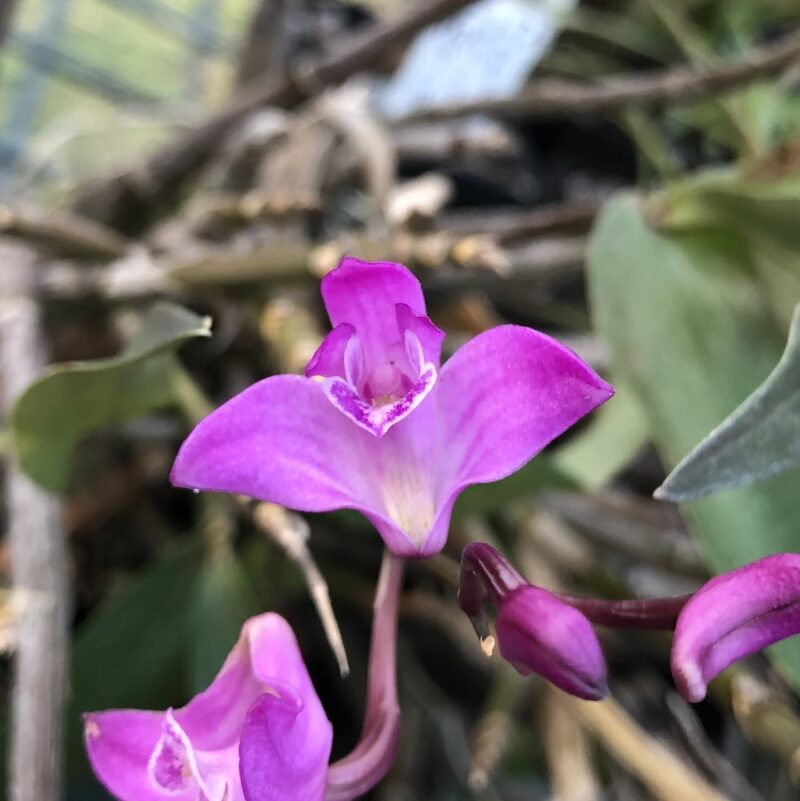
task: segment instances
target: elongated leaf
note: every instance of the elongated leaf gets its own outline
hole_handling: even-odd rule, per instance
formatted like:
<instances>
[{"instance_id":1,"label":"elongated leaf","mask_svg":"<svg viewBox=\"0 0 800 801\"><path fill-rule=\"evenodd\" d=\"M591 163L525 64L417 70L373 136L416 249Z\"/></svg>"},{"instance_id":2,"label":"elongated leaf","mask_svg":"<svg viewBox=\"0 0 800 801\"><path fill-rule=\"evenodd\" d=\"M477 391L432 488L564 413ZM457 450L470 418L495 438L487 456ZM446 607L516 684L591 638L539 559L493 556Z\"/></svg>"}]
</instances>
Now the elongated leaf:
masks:
<instances>
[{"instance_id":1,"label":"elongated leaf","mask_svg":"<svg viewBox=\"0 0 800 801\"><path fill-rule=\"evenodd\" d=\"M86 775L88 768L83 752L81 716L84 712L109 708L165 708L170 705L179 706L186 700L185 665L189 641L189 601L198 565L197 543L189 542L176 548L149 569L134 578L116 594L112 594L78 629L72 652L71 688L72 696L67 723L68 771L73 776Z\"/></svg>"},{"instance_id":2,"label":"elongated leaf","mask_svg":"<svg viewBox=\"0 0 800 801\"><path fill-rule=\"evenodd\" d=\"M638 198L627 194L608 204L592 236L589 251L590 288L596 324L611 349L614 378L625 381L635 390L646 415L651 436L667 465L675 465L687 452L762 383L781 355L784 337L756 283L754 267L736 230L717 228L670 235L655 230L645 222ZM722 572L770 553L800 550L800 500L796 476L786 473L754 486L731 490L686 504L683 508L710 568ZM800 688L800 641L786 641L776 653L786 675Z\"/></svg>"},{"instance_id":3,"label":"elongated leaf","mask_svg":"<svg viewBox=\"0 0 800 801\"><path fill-rule=\"evenodd\" d=\"M210 335L210 321L172 304L161 303L153 307L142 319L140 330L120 355L110 359L53 365L18 398L11 417L12 441L22 467L33 479L48 490L61 492L68 488L74 448L81 438L96 428L116 424L170 404L175 398L174 381L176 366L173 351L191 338Z\"/></svg>"},{"instance_id":4,"label":"elongated leaf","mask_svg":"<svg viewBox=\"0 0 800 801\"><path fill-rule=\"evenodd\" d=\"M207 688L220 669L230 650L237 640L242 626L246 619L259 611L257 601L247 573L232 554L229 559L219 559L205 563L198 574L192 600L191 617L191 650L190 679L193 692L199 692Z\"/></svg>"},{"instance_id":5,"label":"elongated leaf","mask_svg":"<svg viewBox=\"0 0 800 801\"><path fill-rule=\"evenodd\" d=\"M762 385L717 428L680 462L656 492L656 497L674 501L686 501L724 489L745 485L800 466L800 305L794 316L787 346L777 366Z\"/></svg>"}]
</instances>

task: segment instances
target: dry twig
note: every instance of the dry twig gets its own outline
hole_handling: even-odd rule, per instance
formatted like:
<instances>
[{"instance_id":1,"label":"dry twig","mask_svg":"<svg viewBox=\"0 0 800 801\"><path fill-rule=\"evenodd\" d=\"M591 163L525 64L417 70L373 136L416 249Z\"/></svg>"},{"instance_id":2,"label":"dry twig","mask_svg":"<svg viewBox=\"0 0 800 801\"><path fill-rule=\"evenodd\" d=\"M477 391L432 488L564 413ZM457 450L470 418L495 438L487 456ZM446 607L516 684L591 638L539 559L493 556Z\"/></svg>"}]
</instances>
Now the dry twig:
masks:
<instances>
[{"instance_id":1,"label":"dry twig","mask_svg":"<svg viewBox=\"0 0 800 801\"><path fill-rule=\"evenodd\" d=\"M455 118L475 114L484 114L503 119L529 119L615 112L630 107L649 108L696 101L703 98L729 93L751 82L781 72L800 58L800 28L767 45L756 49L739 62L711 67L678 67L621 78L610 78L595 84L555 79L535 81L516 96L504 99L479 100L450 104L413 113L403 120L413 122Z\"/></svg>"},{"instance_id":2,"label":"dry twig","mask_svg":"<svg viewBox=\"0 0 800 801\"><path fill-rule=\"evenodd\" d=\"M115 232L93 221L66 212L38 209L29 205L19 205L11 206L3 204L0 208L0 232L35 244L58 257L71 257L102 261L123 257L128 248L128 243Z\"/></svg>"},{"instance_id":3,"label":"dry twig","mask_svg":"<svg viewBox=\"0 0 800 801\"><path fill-rule=\"evenodd\" d=\"M184 133L181 137L151 155L144 164L88 187L78 194L74 207L90 217L122 230L145 227L158 210L173 201L188 178L204 166L220 143L244 119L253 112L268 106L293 108L328 85L339 83L378 60L390 49L406 42L418 32L469 4L473 0L434 0L414 8L400 19L391 23L377 25L364 36L357 39L346 51L304 66L288 79L282 78L247 88L208 120Z\"/></svg>"},{"instance_id":4,"label":"dry twig","mask_svg":"<svg viewBox=\"0 0 800 801\"><path fill-rule=\"evenodd\" d=\"M349 669L346 653L340 631L333 610L327 584L311 554L307 543L309 532L308 524L302 517L273 504L262 502L256 505L253 510L253 518L256 524L282 548L297 565L305 577L311 598L315 605L329 643L337 660L342 677L348 675Z\"/></svg>"},{"instance_id":5,"label":"dry twig","mask_svg":"<svg viewBox=\"0 0 800 801\"><path fill-rule=\"evenodd\" d=\"M609 698L602 702L583 701L564 695L565 703L584 725L595 734L610 753L636 775L660 801L725 801L724 797L690 767L641 728L615 700Z\"/></svg>"},{"instance_id":6,"label":"dry twig","mask_svg":"<svg viewBox=\"0 0 800 801\"><path fill-rule=\"evenodd\" d=\"M546 685L543 689L541 708L537 715L541 720L543 741L545 745L549 776L553 791L553 798L559 801L597 801L601 796L600 787L593 768L586 732L563 702L564 695L551 685Z\"/></svg>"},{"instance_id":7,"label":"dry twig","mask_svg":"<svg viewBox=\"0 0 800 801\"><path fill-rule=\"evenodd\" d=\"M9 798L13 801L57 801L62 795L62 741L68 607L66 558L59 504L30 480L20 469L12 457L8 462L6 491L17 641L11 723L10 786ZM0 291L0 364L2 409L7 417L15 400L44 367L44 350L39 338L39 314L32 292L35 255L27 248L0 241L3 276Z\"/></svg>"}]
</instances>

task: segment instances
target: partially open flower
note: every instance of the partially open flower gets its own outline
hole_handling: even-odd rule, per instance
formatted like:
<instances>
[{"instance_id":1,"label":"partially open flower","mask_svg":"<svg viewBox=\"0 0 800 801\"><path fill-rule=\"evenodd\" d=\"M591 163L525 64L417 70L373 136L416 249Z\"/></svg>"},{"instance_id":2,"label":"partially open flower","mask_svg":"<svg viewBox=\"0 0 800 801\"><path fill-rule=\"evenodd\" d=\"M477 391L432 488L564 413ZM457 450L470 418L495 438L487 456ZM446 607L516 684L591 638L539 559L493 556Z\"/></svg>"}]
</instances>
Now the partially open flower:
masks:
<instances>
[{"instance_id":1,"label":"partially open flower","mask_svg":"<svg viewBox=\"0 0 800 801\"><path fill-rule=\"evenodd\" d=\"M389 548L398 556L426 556L441 550L446 540L453 503L466 486L498 480L516 471L557 436L613 394L613 390L570 350L540 332L514 325L500 326L475 337L440 368L442 333L428 318L419 281L403 265L388 263L371 264L347 257L321 284L324 301L334 327L306 368L306 376L283 375L267 378L239 394L202 421L183 444L172 471L173 483L191 488L240 493L302 511L315 512L344 508L360 510L376 527Z\"/></svg>"},{"instance_id":2,"label":"partially open flower","mask_svg":"<svg viewBox=\"0 0 800 801\"><path fill-rule=\"evenodd\" d=\"M212 685L180 709L157 712L134 710L113 710L86 714L84 719L86 748L95 773L113 796L123 801L236 801L268 798L272 801L321 801L325 791L333 731L310 680L291 628L281 616L269 613L250 619L242 628L242 634ZM244 771L245 764L257 763L257 770ZM240 780L240 758L246 782Z\"/></svg>"},{"instance_id":3,"label":"partially open flower","mask_svg":"<svg viewBox=\"0 0 800 801\"><path fill-rule=\"evenodd\" d=\"M688 701L697 702L705 697L709 681L734 662L781 640L800 633L800 554L787 553L772 555L712 579L693 595L683 608L677 620L671 658L672 672L679 691Z\"/></svg>"}]
</instances>

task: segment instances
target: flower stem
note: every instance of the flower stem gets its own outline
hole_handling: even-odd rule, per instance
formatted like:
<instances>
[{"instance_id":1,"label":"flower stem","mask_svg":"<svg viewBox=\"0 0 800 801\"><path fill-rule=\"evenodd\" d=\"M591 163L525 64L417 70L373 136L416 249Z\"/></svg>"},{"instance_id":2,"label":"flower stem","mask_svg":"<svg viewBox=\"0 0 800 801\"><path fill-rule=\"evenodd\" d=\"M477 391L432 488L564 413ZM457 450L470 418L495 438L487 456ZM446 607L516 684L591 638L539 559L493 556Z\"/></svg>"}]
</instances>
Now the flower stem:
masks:
<instances>
[{"instance_id":1,"label":"flower stem","mask_svg":"<svg viewBox=\"0 0 800 801\"><path fill-rule=\"evenodd\" d=\"M370 649L366 712L360 740L351 753L329 766L325 801L351 801L367 792L381 780L394 762L398 745L400 714L397 692L396 671L397 621L399 598L405 561L386 550L384 556L373 608L372 636Z\"/></svg>"},{"instance_id":2,"label":"flower stem","mask_svg":"<svg viewBox=\"0 0 800 801\"><path fill-rule=\"evenodd\" d=\"M521 586L529 584L507 559L494 548L486 543L475 542L466 546L462 554L461 569L458 597L460 607L468 615L480 638L485 641L489 636L489 626L484 609L486 603L497 603ZM613 600L585 597L562 593L553 593L561 600L584 614L592 623L619 628L646 629L673 629L681 610L692 595L665 598Z\"/></svg>"},{"instance_id":3,"label":"flower stem","mask_svg":"<svg viewBox=\"0 0 800 801\"><path fill-rule=\"evenodd\" d=\"M667 598L611 600L593 598L557 593L558 598L583 613L593 623L618 628L645 629L656 630L660 629L669 630L674 628L680 611L692 596L691 594Z\"/></svg>"}]
</instances>

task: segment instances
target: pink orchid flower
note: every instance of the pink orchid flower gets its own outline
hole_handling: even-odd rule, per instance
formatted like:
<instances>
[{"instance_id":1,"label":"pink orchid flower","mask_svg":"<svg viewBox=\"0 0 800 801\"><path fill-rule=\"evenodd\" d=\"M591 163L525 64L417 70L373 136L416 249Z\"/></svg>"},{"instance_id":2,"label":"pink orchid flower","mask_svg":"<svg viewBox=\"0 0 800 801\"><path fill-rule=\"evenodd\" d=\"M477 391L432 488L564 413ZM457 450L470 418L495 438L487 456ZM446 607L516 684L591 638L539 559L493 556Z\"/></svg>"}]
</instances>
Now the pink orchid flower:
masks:
<instances>
[{"instance_id":1,"label":"pink orchid flower","mask_svg":"<svg viewBox=\"0 0 800 801\"><path fill-rule=\"evenodd\" d=\"M700 701L705 697L709 681L734 662L789 637L800 634L800 554L784 553L770 556L713 578L694 594L683 607L677 620L671 656L672 673L677 687L683 697L692 702Z\"/></svg>"},{"instance_id":2,"label":"pink orchid flower","mask_svg":"<svg viewBox=\"0 0 800 801\"><path fill-rule=\"evenodd\" d=\"M556 437L612 395L614 390L566 347L538 331L514 325L499 326L475 337L441 367L440 352L444 334L428 319L420 284L410 271L398 263L367 263L348 257L322 281L322 294L333 328L308 365L305 376L287 375L272 376L248 388L201 421L181 447L172 472L172 482L188 488L239 493L311 513L351 507L363 513L376 527L389 549L399 556L420 557L438 552L446 541L452 509L458 495L469 485L496 481L516 471Z\"/></svg>"},{"instance_id":3,"label":"pink orchid flower","mask_svg":"<svg viewBox=\"0 0 800 801\"><path fill-rule=\"evenodd\" d=\"M239 801L268 798L272 801L321 801L325 795L333 731L310 679L291 628L282 617L269 612L246 621L238 641L211 686L180 709L163 712L132 710L112 710L85 715L85 743L94 772L112 795L121 801Z\"/></svg>"}]
</instances>

